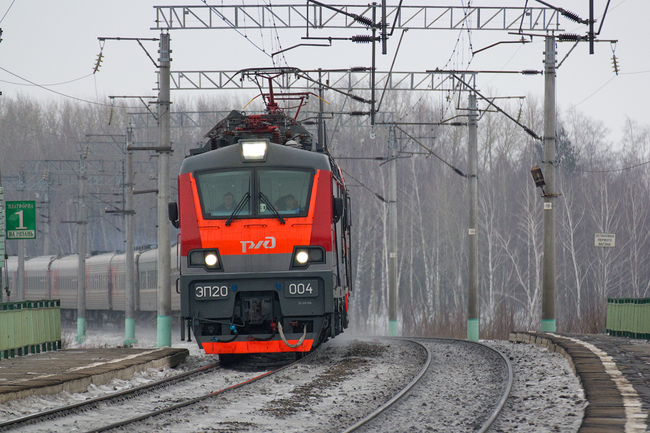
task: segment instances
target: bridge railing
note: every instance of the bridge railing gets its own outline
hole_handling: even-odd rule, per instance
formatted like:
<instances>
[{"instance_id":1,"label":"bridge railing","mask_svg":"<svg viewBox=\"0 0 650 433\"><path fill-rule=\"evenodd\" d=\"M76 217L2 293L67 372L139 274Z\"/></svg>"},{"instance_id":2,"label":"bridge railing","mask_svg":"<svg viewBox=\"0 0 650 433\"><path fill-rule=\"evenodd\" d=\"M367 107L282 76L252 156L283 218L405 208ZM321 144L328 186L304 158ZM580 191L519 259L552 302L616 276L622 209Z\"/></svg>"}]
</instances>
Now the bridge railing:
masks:
<instances>
[{"instance_id":1,"label":"bridge railing","mask_svg":"<svg viewBox=\"0 0 650 433\"><path fill-rule=\"evenodd\" d=\"M41 353L41 352L61 349L61 325L60 300L39 300L37 301L25 301L0 303L0 359L26 355L30 353Z\"/></svg>"},{"instance_id":2,"label":"bridge railing","mask_svg":"<svg viewBox=\"0 0 650 433\"><path fill-rule=\"evenodd\" d=\"M608 298L606 327L609 334L615 336L621 336L640 339L650 339L650 298Z\"/></svg>"}]
</instances>

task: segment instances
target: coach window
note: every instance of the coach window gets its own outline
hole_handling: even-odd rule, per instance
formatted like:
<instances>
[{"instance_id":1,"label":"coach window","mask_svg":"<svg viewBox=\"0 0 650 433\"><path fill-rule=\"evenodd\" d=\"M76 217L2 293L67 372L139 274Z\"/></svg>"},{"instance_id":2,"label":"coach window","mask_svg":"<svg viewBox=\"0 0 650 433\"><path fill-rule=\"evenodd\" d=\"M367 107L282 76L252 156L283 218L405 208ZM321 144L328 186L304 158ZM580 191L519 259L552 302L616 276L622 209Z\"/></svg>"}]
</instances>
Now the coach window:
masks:
<instances>
[{"instance_id":1,"label":"coach window","mask_svg":"<svg viewBox=\"0 0 650 433\"><path fill-rule=\"evenodd\" d=\"M224 171L199 173L197 177L198 190L202 208L205 217L229 218L233 213L238 204L242 202L242 207L236 216L251 216L251 200L243 198L250 193L250 186L251 170L229 170Z\"/></svg>"},{"instance_id":2,"label":"coach window","mask_svg":"<svg viewBox=\"0 0 650 433\"><path fill-rule=\"evenodd\" d=\"M259 206L258 213L261 215L274 215L268 208L268 202L272 203L279 214L283 216L305 216L308 212L309 198L311 187L313 172L306 170L291 169L277 170L258 169L258 182L260 194L265 196L267 200L259 200L256 206Z\"/></svg>"}]
</instances>

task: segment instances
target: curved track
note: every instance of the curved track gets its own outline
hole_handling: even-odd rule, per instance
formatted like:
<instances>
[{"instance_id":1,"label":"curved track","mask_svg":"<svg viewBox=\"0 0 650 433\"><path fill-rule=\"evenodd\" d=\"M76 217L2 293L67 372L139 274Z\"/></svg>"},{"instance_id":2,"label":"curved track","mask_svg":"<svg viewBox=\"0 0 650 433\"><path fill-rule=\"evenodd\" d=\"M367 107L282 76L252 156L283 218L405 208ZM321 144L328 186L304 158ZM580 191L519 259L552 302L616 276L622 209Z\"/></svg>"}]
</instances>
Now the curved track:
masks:
<instances>
[{"instance_id":1,"label":"curved track","mask_svg":"<svg viewBox=\"0 0 650 433\"><path fill-rule=\"evenodd\" d=\"M385 413L394 405L405 399L409 392L425 378L431 366L432 360L431 348L424 342L429 341L442 341L467 343L476 345L495 353L505 366L507 373L507 379L501 395L493 410L477 431L481 433L488 431L491 426L501 412L509 396L512 389L513 379L513 371L512 366L508 358L499 351L483 344L461 340L433 339L416 339L404 338L403 340L410 341L419 345L425 349L427 354L427 360L419 373L411 382L392 398L372 413L344 431L346 433L357 431L368 425L371 421Z\"/></svg>"}]
</instances>

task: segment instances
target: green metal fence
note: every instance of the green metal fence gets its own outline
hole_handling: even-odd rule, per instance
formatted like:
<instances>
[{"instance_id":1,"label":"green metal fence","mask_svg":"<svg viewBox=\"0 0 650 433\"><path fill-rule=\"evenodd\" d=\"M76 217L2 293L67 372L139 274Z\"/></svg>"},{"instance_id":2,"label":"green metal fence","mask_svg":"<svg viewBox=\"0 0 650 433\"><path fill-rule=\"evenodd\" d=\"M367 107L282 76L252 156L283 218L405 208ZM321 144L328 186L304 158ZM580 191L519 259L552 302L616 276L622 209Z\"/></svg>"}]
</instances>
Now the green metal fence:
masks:
<instances>
[{"instance_id":1,"label":"green metal fence","mask_svg":"<svg viewBox=\"0 0 650 433\"><path fill-rule=\"evenodd\" d=\"M57 350L61 349L61 325L60 300L40 300L36 301L27 301L0 303L0 359L26 355L30 353L38 353L45 351Z\"/></svg>"},{"instance_id":2,"label":"green metal fence","mask_svg":"<svg viewBox=\"0 0 650 433\"><path fill-rule=\"evenodd\" d=\"M606 327L609 334L615 336L622 336L641 339L650 339L650 298L608 298L607 311L607 323Z\"/></svg>"}]
</instances>

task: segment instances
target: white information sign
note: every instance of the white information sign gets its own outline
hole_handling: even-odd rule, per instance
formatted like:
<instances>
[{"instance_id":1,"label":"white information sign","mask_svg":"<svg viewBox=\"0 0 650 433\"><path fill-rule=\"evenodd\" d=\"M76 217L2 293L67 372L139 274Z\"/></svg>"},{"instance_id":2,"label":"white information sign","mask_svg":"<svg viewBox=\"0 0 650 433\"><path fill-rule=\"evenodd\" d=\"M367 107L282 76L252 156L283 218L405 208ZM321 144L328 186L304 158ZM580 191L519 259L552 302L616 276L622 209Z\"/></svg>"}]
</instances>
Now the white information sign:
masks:
<instances>
[{"instance_id":1,"label":"white information sign","mask_svg":"<svg viewBox=\"0 0 650 433\"><path fill-rule=\"evenodd\" d=\"M615 234L611 233L595 233L595 246L598 247L612 248L615 247Z\"/></svg>"}]
</instances>

